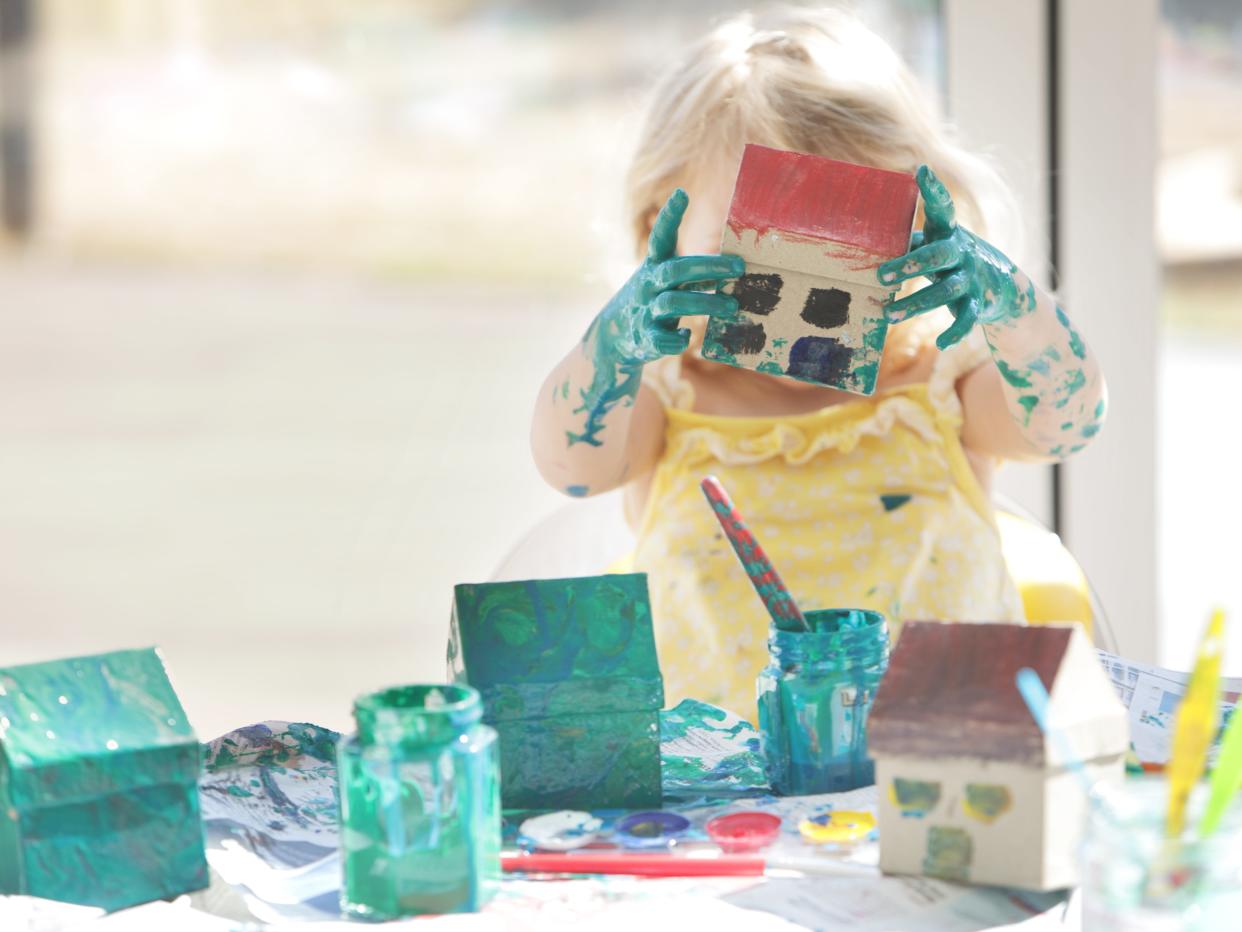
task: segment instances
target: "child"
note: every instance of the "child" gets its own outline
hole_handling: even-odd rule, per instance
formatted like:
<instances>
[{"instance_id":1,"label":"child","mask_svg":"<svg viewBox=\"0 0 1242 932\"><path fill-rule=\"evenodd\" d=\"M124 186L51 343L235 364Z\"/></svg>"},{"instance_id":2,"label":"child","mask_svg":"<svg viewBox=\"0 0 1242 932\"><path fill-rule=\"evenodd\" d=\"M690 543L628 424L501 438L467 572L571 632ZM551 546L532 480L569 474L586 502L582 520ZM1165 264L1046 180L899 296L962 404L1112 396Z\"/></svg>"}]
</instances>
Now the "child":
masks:
<instances>
[{"instance_id":1,"label":"child","mask_svg":"<svg viewBox=\"0 0 1242 932\"><path fill-rule=\"evenodd\" d=\"M708 34L658 85L628 178L632 222L645 259L544 383L534 414L531 446L546 481L578 497L625 486L626 513L638 534L632 569L648 573L658 648L669 704L693 696L753 717L755 677L766 661L767 617L697 486L708 473L719 477L803 609L858 606L883 611L895 635L903 618L974 621L1023 619L1021 605L1004 562L988 492L999 460L1048 461L1083 447L1102 425L1106 392L1097 362L1061 307L983 238L982 192L995 178L979 161L954 146L924 109L913 78L888 46L846 13L791 10L763 23L747 14ZM717 255L742 149L749 142L916 174L925 213L908 255L880 266L878 278L903 290L886 308L891 324L875 394L866 397L705 361L696 353L708 318L734 315L735 299L715 290L745 271L740 257ZM971 229L956 225L955 208Z\"/></svg>"}]
</instances>

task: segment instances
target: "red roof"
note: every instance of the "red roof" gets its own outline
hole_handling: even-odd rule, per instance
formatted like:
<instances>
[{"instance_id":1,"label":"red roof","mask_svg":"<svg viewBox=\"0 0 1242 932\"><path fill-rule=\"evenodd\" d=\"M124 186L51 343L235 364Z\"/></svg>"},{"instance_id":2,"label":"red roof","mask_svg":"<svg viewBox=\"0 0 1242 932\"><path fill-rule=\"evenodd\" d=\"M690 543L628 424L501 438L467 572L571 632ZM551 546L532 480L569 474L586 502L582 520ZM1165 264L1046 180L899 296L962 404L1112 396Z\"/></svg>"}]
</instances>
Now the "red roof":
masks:
<instances>
[{"instance_id":1,"label":"red roof","mask_svg":"<svg viewBox=\"0 0 1242 932\"><path fill-rule=\"evenodd\" d=\"M745 147L727 223L736 231L744 228L757 229L761 235L773 229L853 246L889 259L907 253L918 193L913 175L868 167L821 157L749 144Z\"/></svg>"},{"instance_id":2,"label":"red roof","mask_svg":"<svg viewBox=\"0 0 1242 932\"><path fill-rule=\"evenodd\" d=\"M868 744L870 751L895 755L973 757L1037 765L1044 761L1044 739L1014 682L1017 670L1032 667L1049 692L1068 651L1072 631L1071 627L929 622L907 622L903 627L868 718Z\"/></svg>"}]
</instances>

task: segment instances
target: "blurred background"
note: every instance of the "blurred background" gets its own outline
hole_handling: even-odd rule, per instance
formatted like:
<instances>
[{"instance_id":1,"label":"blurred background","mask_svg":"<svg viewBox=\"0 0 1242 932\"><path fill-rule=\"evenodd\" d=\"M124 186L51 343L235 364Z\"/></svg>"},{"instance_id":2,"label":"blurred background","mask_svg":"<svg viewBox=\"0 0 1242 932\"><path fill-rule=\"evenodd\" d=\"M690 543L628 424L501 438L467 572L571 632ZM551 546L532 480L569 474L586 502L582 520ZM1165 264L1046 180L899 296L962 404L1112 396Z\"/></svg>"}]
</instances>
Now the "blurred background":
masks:
<instances>
[{"instance_id":1,"label":"blurred background","mask_svg":"<svg viewBox=\"0 0 1242 932\"><path fill-rule=\"evenodd\" d=\"M0 665L157 642L202 737L269 717L345 726L354 694L390 682L441 677L452 583L484 580L534 523L563 503L535 474L526 443L529 409L543 376L579 335L632 263L620 214L620 181L646 88L677 48L744 3L690 0L611 3L564 0L268 0L0 0L0 160L4 234L0 257ZM1242 456L1234 400L1242 358L1242 9L1232 0L1164 0L1156 27L1157 168L1151 181L1162 282L1159 303L1157 445L1159 641L1144 659L1185 665L1209 600L1242 611L1242 582L1232 541L1242 521L1234 474ZM938 0L877 0L852 5L900 49L946 111L952 57ZM1226 666L1242 674L1242 650Z\"/></svg>"}]
</instances>

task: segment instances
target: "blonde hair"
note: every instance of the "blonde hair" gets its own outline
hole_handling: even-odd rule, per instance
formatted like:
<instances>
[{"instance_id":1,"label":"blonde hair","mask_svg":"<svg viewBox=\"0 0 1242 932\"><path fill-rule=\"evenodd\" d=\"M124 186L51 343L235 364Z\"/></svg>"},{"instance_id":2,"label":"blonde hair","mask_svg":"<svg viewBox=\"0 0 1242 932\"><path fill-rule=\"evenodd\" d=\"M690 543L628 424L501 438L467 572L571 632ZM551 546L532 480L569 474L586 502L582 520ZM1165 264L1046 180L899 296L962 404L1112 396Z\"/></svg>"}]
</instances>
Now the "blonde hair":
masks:
<instances>
[{"instance_id":1,"label":"blonde hair","mask_svg":"<svg viewBox=\"0 0 1242 932\"><path fill-rule=\"evenodd\" d=\"M643 254L655 214L679 181L719 169L751 142L909 173L927 163L947 186L955 200L958 218L964 225L986 237L997 226L1015 227L1012 195L987 162L958 146L923 94L914 77L891 47L849 12L837 9L810 9L786 6L760 13L745 13L726 21L689 48L684 58L661 77L654 89L625 180L626 210L637 253Z\"/></svg>"}]
</instances>

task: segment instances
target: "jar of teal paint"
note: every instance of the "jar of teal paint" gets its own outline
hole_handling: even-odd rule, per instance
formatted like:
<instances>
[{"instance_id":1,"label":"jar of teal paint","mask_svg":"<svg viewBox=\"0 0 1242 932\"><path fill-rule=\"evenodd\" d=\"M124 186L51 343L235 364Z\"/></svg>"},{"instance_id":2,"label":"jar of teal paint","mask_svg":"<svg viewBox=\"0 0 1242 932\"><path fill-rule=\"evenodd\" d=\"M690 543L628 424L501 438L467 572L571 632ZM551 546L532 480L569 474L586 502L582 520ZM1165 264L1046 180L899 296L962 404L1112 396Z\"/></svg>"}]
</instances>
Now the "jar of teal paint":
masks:
<instances>
[{"instance_id":1,"label":"jar of teal paint","mask_svg":"<svg viewBox=\"0 0 1242 932\"><path fill-rule=\"evenodd\" d=\"M886 619L881 613L858 609L828 609L804 613L811 631L793 631L772 627L769 638L769 662L757 680L759 722L769 782L774 792L783 795L804 795L849 790L874 783L874 763L867 753L866 720L881 678L887 668L890 648Z\"/></svg>"},{"instance_id":2,"label":"jar of teal paint","mask_svg":"<svg viewBox=\"0 0 1242 932\"><path fill-rule=\"evenodd\" d=\"M357 698L353 708L357 732L338 744L343 911L355 918L385 920L414 915L476 911L489 899L499 885L501 821L496 731L481 723L482 705L477 691L464 685L415 685L392 688Z\"/></svg>"}]
</instances>

